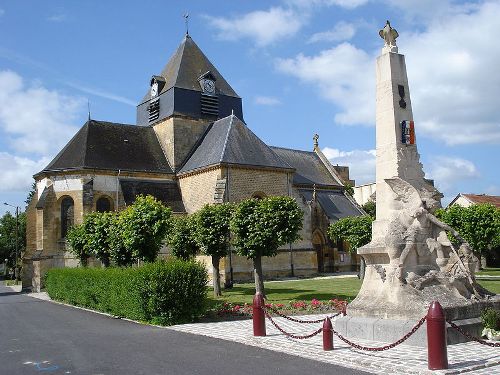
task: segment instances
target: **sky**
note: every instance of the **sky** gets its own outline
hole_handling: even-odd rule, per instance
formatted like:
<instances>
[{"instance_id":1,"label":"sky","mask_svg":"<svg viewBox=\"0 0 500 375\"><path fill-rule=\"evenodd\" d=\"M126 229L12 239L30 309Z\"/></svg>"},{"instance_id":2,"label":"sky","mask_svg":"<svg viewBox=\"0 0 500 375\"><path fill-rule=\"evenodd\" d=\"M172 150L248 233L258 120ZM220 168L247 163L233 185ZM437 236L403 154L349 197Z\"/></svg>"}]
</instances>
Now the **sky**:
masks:
<instances>
[{"instance_id":1,"label":"sky","mask_svg":"<svg viewBox=\"0 0 500 375\"><path fill-rule=\"evenodd\" d=\"M189 13L189 34L243 100L244 120L253 132L269 145L312 151L314 133L319 134L320 148L334 164L348 165L357 185L375 180L375 60L384 44L378 33L388 19L399 34L397 45L406 60L418 148L427 178L433 178L446 203L459 193L500 195L500 42L500 1L371 0L179 1L130 1L0 0L0 202L22 207L33 181L33 174L42 170L87 120L89 107L92 119L135 124L136 105L148 90L151 76L159 73L181 42L186 31L184 14ZM0 215L13 208L0 204Z\"/></svg>"}]
</instances>

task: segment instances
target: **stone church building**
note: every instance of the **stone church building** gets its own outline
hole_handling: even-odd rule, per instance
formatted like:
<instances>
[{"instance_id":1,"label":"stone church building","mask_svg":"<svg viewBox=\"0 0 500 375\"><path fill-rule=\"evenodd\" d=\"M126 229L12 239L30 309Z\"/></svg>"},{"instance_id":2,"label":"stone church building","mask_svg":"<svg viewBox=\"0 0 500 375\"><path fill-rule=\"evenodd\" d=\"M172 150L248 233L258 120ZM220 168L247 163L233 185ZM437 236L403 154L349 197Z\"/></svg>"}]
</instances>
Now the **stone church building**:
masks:
<instances>
[{"instance_id":1,"label":"stone church building","mask_svg":"<svg viewBox=\"0 0 500 375\"><path fill-rule=\"evenodd\" d=\"M132 203L138 194L151 194L168 206L178 215L193 213L208 203L237 202L247 198L277 195L293 196L304 211L304 225L301 234L302 240L280 250L277 257L263 259L265 276L307 275L353 269L356 263L341 243L333 243L327 237L328 224L342 217L360 215L364 213L349 195L345 194L344 182L350 181L348 167L333 166L321 152L315 135L313 151L305 151L268 146L252 132L244 121L242 100L187 34L161 73L151 77L149 91L138 104L136 125L121 124L90 119L44 169L35 175L36 193L27 210L27 247L23 259L23 286L39 290L44 272L51 267L77 266L78 262L67 250L66 233L73 224L81 223L85 214L94 211L119 210ZM221 276L227 281L232 270L234 280L249 280L252 276L252 264L247 259L233 255L221 261Z\"/></svg>"}]
</instances>

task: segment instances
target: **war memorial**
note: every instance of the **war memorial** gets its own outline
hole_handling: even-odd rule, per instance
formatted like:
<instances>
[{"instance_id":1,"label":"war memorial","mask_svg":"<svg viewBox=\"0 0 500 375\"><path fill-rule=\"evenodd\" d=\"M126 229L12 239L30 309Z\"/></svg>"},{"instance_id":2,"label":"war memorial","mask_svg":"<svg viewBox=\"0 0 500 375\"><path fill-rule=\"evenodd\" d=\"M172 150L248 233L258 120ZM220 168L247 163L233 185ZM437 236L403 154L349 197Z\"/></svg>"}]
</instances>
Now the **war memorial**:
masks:
<instances>
[{"instance_id":1,"label":"war memorial","mask_svg":"<svg viewBox=\"0 0 500 375\"><path fill-rule=\"evenodd\" d=\"M425 179L417 148L416 132L419 125L414 123L404 55L398 53L396 42L398 34L388 21L379 34L384 40L382 51L376 62L376 206L377 218L372 227L372 241L357 250L366 263L366 272L360 292L347 309L347 316L336 321L336 329L348 337L355 337L385 342L391 342L401 337L413 327L416 321L425 315L431 303L438 300L442 306L447 318L466 331L478 336L481 328L479 316L482 310L487 307L500 308L500 298L486 290L476 283L474 276L475 263L478 262L467 243L452 229L437 219L432 213L440 206L441 193L433 186L433 182ZM426 346L426 329L421 329L405 343L412 345ZM462 342L466 338L448 328L448 344ZM451 232L460 246L455 245L447 236L446 231Z\"/></svg>"}]
</instances>

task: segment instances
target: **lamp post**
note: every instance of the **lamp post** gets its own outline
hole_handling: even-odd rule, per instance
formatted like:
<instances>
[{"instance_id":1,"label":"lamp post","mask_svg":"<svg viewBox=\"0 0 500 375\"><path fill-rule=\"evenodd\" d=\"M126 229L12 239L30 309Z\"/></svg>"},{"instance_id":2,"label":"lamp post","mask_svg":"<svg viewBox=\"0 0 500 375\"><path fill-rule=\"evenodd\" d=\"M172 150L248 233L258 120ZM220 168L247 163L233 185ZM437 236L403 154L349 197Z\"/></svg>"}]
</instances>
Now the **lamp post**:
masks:
<instances>
[{"instance_id":1,"label":"lamp post","mask_svg":"<svg viewBox=\"0 0 500 375\"><path fill-rule=\"evenodd\" d=\"M12 207L16 209L15 213L16 217L15 237L15 264L14 269L15 279L18 280L18 269L17 265L18 259L18 223L19 211L19 207L4 202L4 205Z\"/></svg>"}]
</instances>

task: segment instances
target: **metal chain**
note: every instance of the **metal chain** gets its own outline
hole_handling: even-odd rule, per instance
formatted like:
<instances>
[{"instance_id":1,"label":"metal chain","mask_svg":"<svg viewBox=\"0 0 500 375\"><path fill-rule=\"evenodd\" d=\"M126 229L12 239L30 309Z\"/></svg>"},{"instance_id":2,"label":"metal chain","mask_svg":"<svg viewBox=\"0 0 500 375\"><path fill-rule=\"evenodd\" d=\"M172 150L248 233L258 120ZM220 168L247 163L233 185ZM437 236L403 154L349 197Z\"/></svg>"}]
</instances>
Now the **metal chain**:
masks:
<instances>
[{"instance_id":1,"label":"metal chain","mask_svg":"<svg viewBox=\"0 0 500 375\"><path fill-rule=\"evenodd\" d=\"M302 320L294 318L291 317L282 313L278 310L274 308L269 306L270 307L263 307L264 312L267 314L268 313L267 309L271 311L277 315L290 321L298 323L307 323L312 324L319 323L323 322L325 318L314 320ZM328 316L328 318L333 319L343 313L339 312L330 316Z\"/></svg>"},{"instance_id":2,"label":"metal chain","mask_svg":"<svg viewBox=\"0 0 500 375\"><path fill-rule=\"evenodd\" d=\"M495 343L489 342L480 338L473 336L466 332L460 327L456 325L456 324L449 320L447 320L447 324L448 322L452 328L453 328L463 335L471 340L478 342L478 343L492 347L500 347L500 343Z\"/></svg>"},{"instance_id":3,"label":"metal chain","mask_svg":"<svg viewBox=\"0 0 500 375\"><path fill-rule=\"evenodd\" d=\"M265 311L264 311L266 316L277 329L281 332L288 337L296 339L306 339L311 338L322 332L323 328L322 327L310 334L302 336L290 334L280 327L272 318L270 314Z\"/></svg>"},{"instance_id":4,"label":"metal chain","mask_svg":"<svg viewBox=\"0 0 500 375\"><path fill-rule=\"evenodd\" d=\"M352 342L347 339L334 330L332 329L333 333L341 340L353 347L360 350L369 351L384 351L393 348L407 340L411 336L420 328L427 318L428 317L424 316L418 322L412 329L412 330L400 339L395 342L382 347L366 347Z\"/></svg>"}]
</instances>

